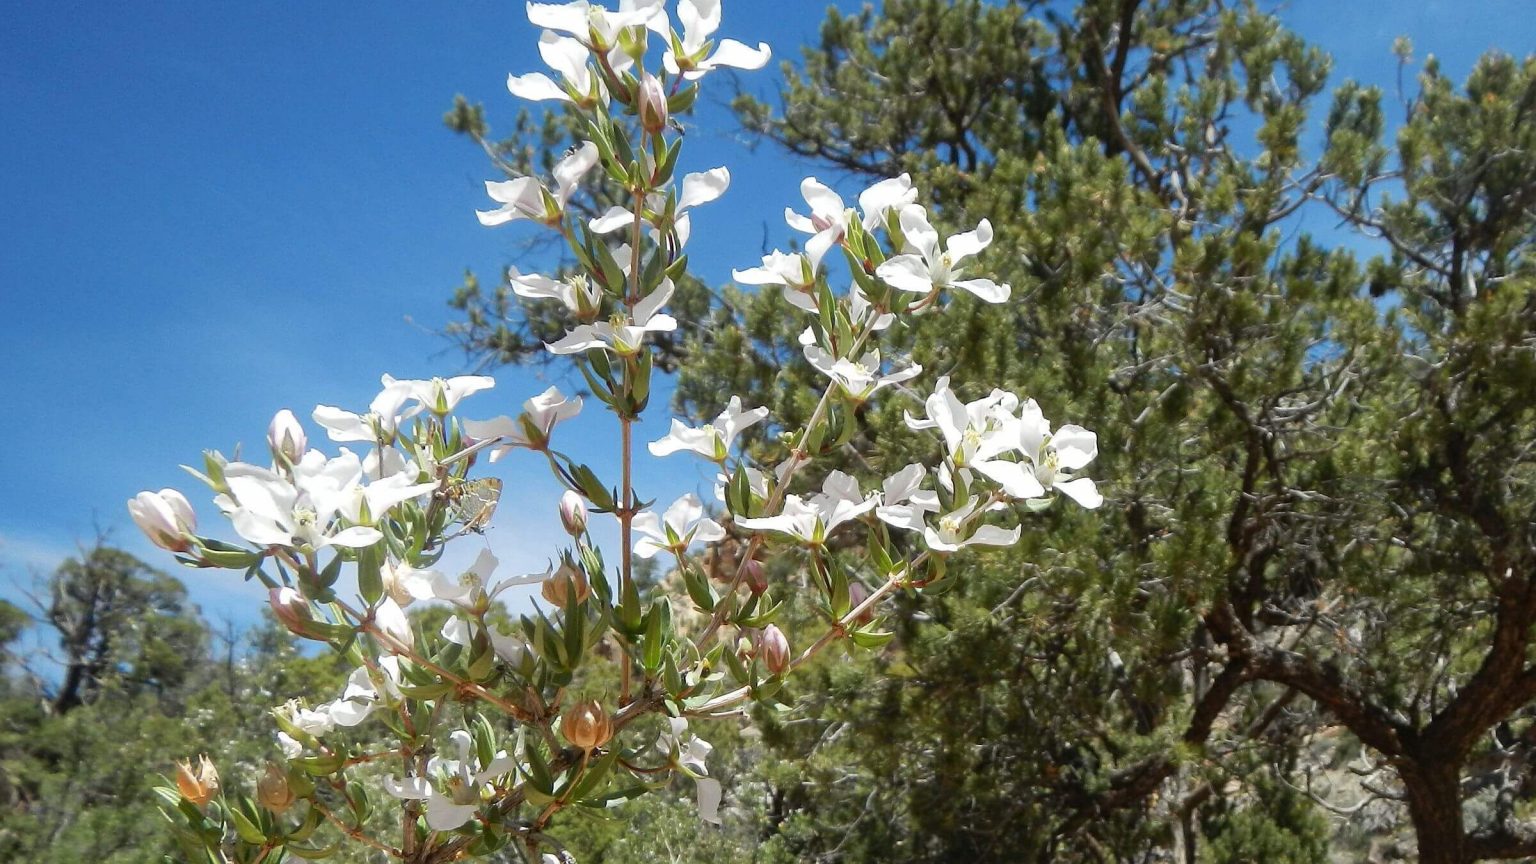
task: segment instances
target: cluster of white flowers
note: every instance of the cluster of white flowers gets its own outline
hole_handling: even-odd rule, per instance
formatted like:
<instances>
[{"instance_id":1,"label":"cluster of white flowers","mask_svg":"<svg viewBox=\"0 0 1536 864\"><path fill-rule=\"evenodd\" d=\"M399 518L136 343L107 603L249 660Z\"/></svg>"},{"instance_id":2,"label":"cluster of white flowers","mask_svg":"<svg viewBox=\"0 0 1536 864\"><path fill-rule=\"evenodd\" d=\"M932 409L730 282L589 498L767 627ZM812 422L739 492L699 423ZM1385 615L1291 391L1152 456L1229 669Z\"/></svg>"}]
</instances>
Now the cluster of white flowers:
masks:
<instances>
[{"instance_id":1,"label":"cluster of white flowers","mask_svg":"<svg viewBox=\"0 0 1536 864\"><path fill-rule=\"evenodd\" d=\"M799 342L806 364L828 379L814 414L794 430L736 396L703 427L677 420L647 448L654 457L691 454L714 466L717 507L687 493L659 512L639 502L632 477L633 431L652 391L651 340L680 326L669 312L697 209L727 194L731 173L719 167L673 179L681 139L667 140L671 114L693 103L699 78L720 67L755 69L767 64L769 48L715 37L721 18L720 0L677 0L675 30L662 0L623 0L617 11L582 1L563 4L528 3L528 19L543 30L538 51L552 71L509 76L508 89L524 99L567 102L584 118L583 139L554 166L552 183L530 176L485 184L496 208L477 213L487 226L525 221L559 230L579 268L560 277L507 269L511 290L529 302L553 302L571 324L546 350L571 361L622 426L619 479L611 483L551 446L556 427L579 416L583 402L552 387L524 402L520 414L476 421L456 416L461 400L494 385L487 376L401 381L388 376L365 412L319 405L311 417L340 448L334 456L309 447L303 424L287 409L275 415L266 435L272 461L262 465L209 455L199 476L244 546L199 535L191 503L175 489L140 493L127 506L150 540L191 565L240 569L269 586L272 614L299 637L328 643L357 664L339 697L310 708L293 700L276 709L281 753L342 789L349 760L344 731L380 715L401 740L383 790L406 805L408 843L436 844L444 860L493 851L513 833L534 853L549 819L567 805L609 806L631 793L605 793L610 776L628 772L643 790L657 773L675 772L694 780L701 818L718 823L723 791L705 765L712 746L689 731L689 717L717 717L749 699L773 699L782 678L830 643L883 644L874 606L885 596L944 578L943 561L966 547L1011 545L1021 537L1021 517L1063 495L1090 509L1104 500L1083 470L1098 454L1095 434L1072 424L1053 431L1035 401L1000 389L967 404L940 378L907 425L943 439L931 465L915 461L871 487L837 469L809 483L804 469L850 441L859 405L882 393L908 395L924 369L878 344L915 315L942 313L956 290L992 304L1009 300L1010 286L963 272L994 240L989 221L942 240L908 175L879 181L858 194L856 208L814 177L800 185L810 213L784 212L788 228L806 235L801 252L774 251L733 277L743 285L781 287L790 305L808 314ZM500 480L470 476L481 454L493 463L517 449L536 452L566 489L558 509L570 544L544 572L500 578L489 548L455 577L440 563L445 544L486 527L499 500ZM764 563L772 555L808 562L832 626L798 656L778 622ZM642 601L632 561L662 556L680 574L699 626L674 627L675 600L662 591ZM619 663L619 692L571 704L563 700L580 667L600 656ZM625 202L584 223L571 204L593 173L622 188ZM504 630L497 597L518 585L538 585L548 605ZM861 526L870 557L863 575L851 574L828 553L831 538ZM649 750L609 743L646 715L661 715L662 735ZM589 514L611 514L622 538L607 567L588 528ZM442 604L450 613L442 628L414 628L405 608L418 601ZM296 842L299 829L250 827L268 846ZM832 289L829 257L849 263L848 289ZM336 593L342 569L356 570L356 603ZM508 812L526 803L539 806L538 817L514 823ZM633 765L622 754L660 753L661 766ZM659 70L644 69L650 39L661 42ZM489 713L517 727L510 739L484 718Z\"/></svg>"}]
</instances>

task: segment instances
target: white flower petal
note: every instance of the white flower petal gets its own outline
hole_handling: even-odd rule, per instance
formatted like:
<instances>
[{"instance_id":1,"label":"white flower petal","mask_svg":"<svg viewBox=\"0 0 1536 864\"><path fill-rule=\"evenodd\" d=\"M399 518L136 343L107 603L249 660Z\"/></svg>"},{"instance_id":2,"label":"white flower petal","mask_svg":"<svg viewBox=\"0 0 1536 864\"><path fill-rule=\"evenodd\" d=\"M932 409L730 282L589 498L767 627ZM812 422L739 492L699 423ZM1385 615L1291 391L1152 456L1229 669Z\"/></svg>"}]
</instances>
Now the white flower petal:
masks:
<instances>
[{"instance_id":1,"label":"white flower petal","mask_svg":"<svg viewBox=\"0 0 1536 864\"><path fill-rule=\"evenodd\" d=\"M1093 480L1086 478L1077 478L1066 482L1054 484L1053 488L1060 490L1086 509L1097 509L1105 500L1097 490Z\"/></svg>"}]
</instances>

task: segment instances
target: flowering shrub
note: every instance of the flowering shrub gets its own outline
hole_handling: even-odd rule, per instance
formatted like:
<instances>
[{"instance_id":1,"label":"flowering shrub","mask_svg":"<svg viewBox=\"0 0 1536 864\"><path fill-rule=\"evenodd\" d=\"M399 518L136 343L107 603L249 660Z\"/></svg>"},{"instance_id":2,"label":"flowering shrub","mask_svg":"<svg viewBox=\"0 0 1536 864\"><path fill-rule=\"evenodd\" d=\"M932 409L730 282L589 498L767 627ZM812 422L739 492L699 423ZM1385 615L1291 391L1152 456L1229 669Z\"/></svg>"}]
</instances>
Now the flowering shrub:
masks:
<instances>
[{"instance_id":1,"label":"flowering shrub","mask_svg":"<svg viewBox=\"0 0 1536 864\"><path fill-rule=\"evenodd\" d=\"M273 709L281 760L267 767L249 796L223 783L209 761L182 764L174 786L159 790L183 840L215 861L256 862L287 854L318 858L342 842L357 842L409 862L441 862L515 847L531 855L565 856L547 828L564 808L610 808L683 774L694 782L701 819L717 822L722 788L709 774L710 745L689 732L689 722L777 698L784 678L834 643L874 649L888 641L876 608L888 594L944 583L948 556L966 547L1013 545L1024 517L1063 494L1089 509L1102 501L1083 469L1097 454L1094 433L1073 425L1053 431L1035 402L1001 391L963 403L940 377L907 424L943 438L936 464L912 464L871 486L839 470L814 477L816 462L852 439L852 407L919 379L921 368L881 354L881 335L915 315L942 314L953 290L1004 303L1010 287L961 272L993 239L988 222L941 241L906 175L865 189L854 208L812 177L801 185L810 214L786 212L788 226L806 235L800 252L774 252L734 277L745 285L778 286L805 317L803 356L828 382L804 427L779 428L765 410L732 399L713 422L698 429L678 420L646 449L656 458L702 458L719 472L711 506L690 493L658 511L641 504L633 483L634 428L653 391L652 334L677 328L666 307L685 268L694 211L726 194L731 176L725 167L675 178L682 141L670 117L694 103L701 78L716 67L761 68L769 49L713 37L721 20L718 0L679 0L677 32L659 0L625 0L618 12L584 2L528 5L529 20L545 29L539 51L560 78L536 72L509 78L509 90L527 99L568 101L583 115L588 140L555 165L552 186L533 176L486 184L496 207L478 213L485 226L529 219L561 234L578 266L565 278L509 272L514 290L527 299L562 304L574 326L547 350L569 358L621 430L614 467L581 465L554 448L558 425L576 419L583 402L552 388L524 402L520 414L479 421L458 416L461 401L494 385L480 375L418 381L383 377L381 392L362 413L321 405L310 416L340 448L323 453L290 411L279 412L268 429L269 465L230 460L211 452L198 472L241 543L200 535L189 501L174 489L138 494L128 509L150 539L189 566L237 569L268 587L273 615L298 637L325 643L356 665L343 691L327 701L292 700ZM487 549L460 575L441 569L444 549L492 520L501 483L477 470L517 450L543 460L567 491L557 505L570 544L546 572L507 576ZM785 559L805 573L824 624L818 632L788 634L776 621L788 590L769 581L767 563ZM627 192L627 204L583 221L567 205L594 170ZM634 557L664 560L686 586L686 603L659 592L643 598L633 571ZM503 630L494 614L496 597L512 586L535 584L548 605ZM779 457L757 465L736 447L740 432L759 423L778 434ZM615 664L614 690L578 701L567 691L584 665ZM417 601L445 603L452 614L436 632L416 630L404 609ZM605 555L590 530L594 515L617 520L619 544ZM827 550L834 538L869 550L855 568ZM362 747L347 730L376 723L390 746ZM832 290L830 258L847 264L848 290ZM369 814L394 808L386 837ZM344 572L356 575L356 597L337 591ZM654 43L662 42L659 69L646 68Z\"/></svg>"}]
</instances>

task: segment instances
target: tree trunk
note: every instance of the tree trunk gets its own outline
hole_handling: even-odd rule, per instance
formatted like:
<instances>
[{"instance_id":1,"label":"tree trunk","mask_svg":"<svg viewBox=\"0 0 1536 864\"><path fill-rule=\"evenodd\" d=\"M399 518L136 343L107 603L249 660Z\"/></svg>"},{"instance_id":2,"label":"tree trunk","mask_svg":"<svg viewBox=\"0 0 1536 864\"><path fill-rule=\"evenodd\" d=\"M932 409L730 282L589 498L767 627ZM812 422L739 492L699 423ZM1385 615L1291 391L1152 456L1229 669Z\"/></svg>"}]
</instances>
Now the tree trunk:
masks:
<instances>
[{"instance_id":1,"label":"tree trunk","mask_svg":"<svg viewBox=\"0 0 1536 864\"><path fill-rule=\"evenodd\" d=\"M1463 864L1470 861L1464 827L1458 767L1453 759L1447 756L1440 759L1429 758L1405 764L1400 769L1418 847L1420 864Z\"/></svg>"}]
</instances>

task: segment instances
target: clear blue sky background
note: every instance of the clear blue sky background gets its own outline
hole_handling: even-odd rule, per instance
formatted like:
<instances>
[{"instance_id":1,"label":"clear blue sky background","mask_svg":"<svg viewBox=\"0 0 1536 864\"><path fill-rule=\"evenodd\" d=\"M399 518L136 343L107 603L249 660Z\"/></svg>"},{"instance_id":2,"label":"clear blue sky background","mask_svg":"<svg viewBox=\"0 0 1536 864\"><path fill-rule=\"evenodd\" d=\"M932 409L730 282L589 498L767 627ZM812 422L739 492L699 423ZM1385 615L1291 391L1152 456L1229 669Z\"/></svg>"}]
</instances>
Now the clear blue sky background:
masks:
<instances>
[{"instance_id":1,"label":"clear blue sky background","mask_svg":"<svg viewBox=\"0 0 1536 864\"><path fill-rule=\"evenodd\" d=\"M202 448L259 450L272 412L288 406L305 419L316 402L365 408L383 371L405 378L456 374L470 363L436 334L452 318L444 300L466 266L488 275L511 260L523 228L482 229L472 211L487 204L480 181L493 175L482 153L438 121L455 92L485 102L492 127L507 128L519 106L503 88L507 73L543 70L520 2L353 3L237 3L190 0L122 4L56 0L11 5L0 25L0 383L12 405L0 450L0 597L52 567L100 528L151 563L175 565L137 535L123 506L140 489L174 485L188 491L210 527L220 520L177 464L197 462ZM1530 0L1404 2L1300 0L1280 9L1288 24L1335 56L1334 83L1349 77L1393 87L1392 39L1405 34L1459 79L1490 46L1523 53L1536 44ZM755 264L766 225L770 245L782 245L788 234L779 216L808 169L766 147L751 152L719 104L730 96L729 82L717 79L686 149L689 171L727 163L734 177L730 193L699 216L690 250L704 277L722 283L732 267ZM487 542L512 567L530 567L553 552L555 487L534 460L514 457L500 463L509 494ZM798 59L798 46L814 39L825 2L727 0L722 35L770 42L777 55L771 69L742 78L750 90L773 92L778 59ZM262 598L230 573L182 571L206 614L250 622ZM497 389L465 402L469 417L515 412L518 403L552 383L527 370L501 370ZM707 479L675 458L643 470L643 492L669 498ZM569 441L597 460L609 428L593 409ZM665 432L658 416L647 436Z\"/></svg>"}]
</instances>

